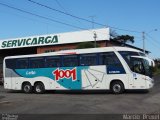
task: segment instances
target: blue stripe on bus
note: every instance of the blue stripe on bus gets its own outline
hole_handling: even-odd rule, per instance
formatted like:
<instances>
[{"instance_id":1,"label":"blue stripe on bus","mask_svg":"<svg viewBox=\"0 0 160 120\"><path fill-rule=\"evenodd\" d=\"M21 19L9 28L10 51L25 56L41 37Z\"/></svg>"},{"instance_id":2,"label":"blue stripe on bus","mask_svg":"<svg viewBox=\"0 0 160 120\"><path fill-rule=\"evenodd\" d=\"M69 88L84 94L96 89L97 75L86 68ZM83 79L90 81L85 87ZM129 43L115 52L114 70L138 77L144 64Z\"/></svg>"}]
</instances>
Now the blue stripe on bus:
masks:
<instances>
[{"instance_id":1,"label":"blue stripe on bus","mask_svg":"<svg viewBox=\"0 0 160 120\"><path fill-rule=\"evenodd\" d=\"M126 73L123 67L109 66L107 66L107 74L125 74Z\"/></svg>"},{"instance_id":2,"label":"blue stripe on bus","mask_svg":"<svg viewBox=\"0 0 160 120\"><path fill-rule=\"evenodd\" d=\"M55 80L61 85L62 86L68 89L82 89L82 85L81 70L90 68L87 66L80 66L78 67L68 67L52 68L44 68L28 69L15 69L16 73L20 76L26 78L44 77L47 77L53 80ZM75 75L76 75L76 79L73 78L75 77L73 73L74 72L74 68L76 72ZM55 75L54 72L58 73L58 77L56 73ZM58 79L56 80L56 76ZM66 73L65 74L65 75L62 74ZM73 72L72 71L73 69Z\"/></svg>"}]
</instances>

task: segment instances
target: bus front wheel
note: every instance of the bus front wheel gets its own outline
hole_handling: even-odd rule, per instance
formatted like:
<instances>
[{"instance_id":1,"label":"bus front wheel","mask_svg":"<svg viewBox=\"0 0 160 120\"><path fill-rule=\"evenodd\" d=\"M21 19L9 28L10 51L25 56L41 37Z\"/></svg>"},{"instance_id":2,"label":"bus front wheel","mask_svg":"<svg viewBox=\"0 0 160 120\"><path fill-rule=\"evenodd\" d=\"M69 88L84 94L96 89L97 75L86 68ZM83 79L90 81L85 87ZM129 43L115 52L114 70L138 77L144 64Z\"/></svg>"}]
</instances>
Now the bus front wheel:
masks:
<instances>
[{"instance_id":1,"label":"bus front wheel","mask_svg":"<svg viewBox=\"0 0 160 120\"><path fill-rule=\"evenodd\" d=\"M124 87L123 83L119 81L114 81L116 82L112 82L111 87L111 89L112 93L116 94L120 94L124 92Z\"/></svg>"},{"instance_id":2,"label":"bus front wheel","mask_svg":"<svg viewBox=\"0 0 160 120\"><path fill-rule=\"evenodd\" d=\"M32 91L32 87L30 83L28 82L24 83L23 82L22 89L25 94L26 93L31 93Z\"/></svg>"},{"instance_id":3,"label":"bus front wheel","mask_svg":"<svg viewBox=\"0 0 160 120\"><path fill-rule=\"evenodd\" d=\"M40 94L44 93L45 89L44 85L42 84L44 83L39 82L35 84L34 87L34 92L38 94Z\"/></svg>"}]
</instances>

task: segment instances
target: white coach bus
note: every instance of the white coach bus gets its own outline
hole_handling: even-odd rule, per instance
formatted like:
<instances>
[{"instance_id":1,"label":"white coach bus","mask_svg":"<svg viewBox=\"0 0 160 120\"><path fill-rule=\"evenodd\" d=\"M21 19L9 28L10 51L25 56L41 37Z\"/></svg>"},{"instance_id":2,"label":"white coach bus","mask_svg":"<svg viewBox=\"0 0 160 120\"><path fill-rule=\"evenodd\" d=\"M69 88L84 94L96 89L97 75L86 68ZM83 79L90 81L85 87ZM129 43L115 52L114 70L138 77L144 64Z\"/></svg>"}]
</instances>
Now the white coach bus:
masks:
<instances>
[{"instance_id":1,"label":"white coach bus","mask_svg":"<svg viewBox=\"0 0 160 120\"><path fill-rule=\"evenodd\" d=\"M103 48L95 48L85 49L69 50L56 52L39 54L29 55L16 56L6 57L4 60L3 68L4 78L4 88L14 90L22 90L26 93L30 93L34 91L36 93L44 93L45 90L110 90L114 93L118 94L123 92L128 89L149 89L153 87L154 82L151 76L151 72L149 68L149 63L145 56L140 56L138 51L134 49L123 47L105 47Z\"/></svg>"}]
</instances>

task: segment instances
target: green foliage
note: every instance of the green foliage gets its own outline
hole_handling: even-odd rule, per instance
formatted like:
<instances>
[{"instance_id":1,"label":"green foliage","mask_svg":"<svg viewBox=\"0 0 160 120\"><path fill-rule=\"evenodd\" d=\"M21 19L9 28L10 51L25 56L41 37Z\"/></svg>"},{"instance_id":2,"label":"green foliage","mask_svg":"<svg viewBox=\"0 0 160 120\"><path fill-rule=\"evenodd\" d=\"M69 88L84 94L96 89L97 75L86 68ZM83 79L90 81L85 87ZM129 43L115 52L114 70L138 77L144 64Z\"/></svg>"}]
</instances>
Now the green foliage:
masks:
<instances>
[{"instance_id":1,"label":"green foliage","mask_svg":"<svg viewBox=\"0 0 160 120\"><path fill-rule=\"evenodd\" d=\"M121 42L121 43L125 43L129 42L134 43L134 36L126 35L119 35L121 36L117 36L111 39L111 40Z\"/></svg>"},{"instance_id":2,"label":"green foliage","mask_svg":"<svg viewBox=\"0 0 160 120\"><path fill-rule=\"evenodd\" d=\"M90 48L94 48L95 46L96 45L92 42L81 42L83 43L79 43L77 47L77 49ZM99 45L96 46L99 47Z\"/></svg>"},{"instance_id":3,"label":"green foliage","mask_svg":"<svg viewBox=\"0 0 160 120\"><path fill-rule=\"evenodd\" d=\"M155 62L155 67L152 69L154 74L157 75L155 74L160 74L160 59L156 59L154 60Z\"/></svg>"},{"instance_id":4,"label":"green foliage","mask_svg":"<svg viewBox=\"0 0 160 120\"><path fill-rule=\"evenodd\" d=\"M154 76L155 75L160 74L160 67L157 67L157 66L152 69L153 71Z\"/></svg>"}]
</instances>

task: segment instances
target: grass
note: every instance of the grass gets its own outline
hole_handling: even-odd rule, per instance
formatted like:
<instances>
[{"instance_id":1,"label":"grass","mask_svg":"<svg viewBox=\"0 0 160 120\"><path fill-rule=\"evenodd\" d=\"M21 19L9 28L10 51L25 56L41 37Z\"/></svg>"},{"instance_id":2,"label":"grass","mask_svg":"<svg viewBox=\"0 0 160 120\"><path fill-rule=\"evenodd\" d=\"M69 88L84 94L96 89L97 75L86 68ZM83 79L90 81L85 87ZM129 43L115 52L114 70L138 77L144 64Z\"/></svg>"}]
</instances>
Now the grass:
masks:
<instances>
[{"instance_id":1,"label":"grass","mask_svg":"<svg viewBox=\"0 0 160 120\"><path fill-rule=\"evenodd\" d=\"M156 75L160 74L160 68L159 67L155 67L153 71L153 74Z\"/></svg>"}]
</instances>

